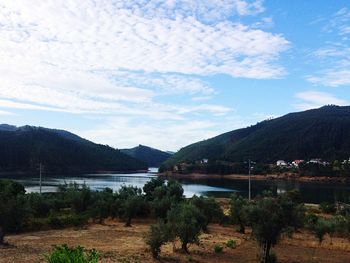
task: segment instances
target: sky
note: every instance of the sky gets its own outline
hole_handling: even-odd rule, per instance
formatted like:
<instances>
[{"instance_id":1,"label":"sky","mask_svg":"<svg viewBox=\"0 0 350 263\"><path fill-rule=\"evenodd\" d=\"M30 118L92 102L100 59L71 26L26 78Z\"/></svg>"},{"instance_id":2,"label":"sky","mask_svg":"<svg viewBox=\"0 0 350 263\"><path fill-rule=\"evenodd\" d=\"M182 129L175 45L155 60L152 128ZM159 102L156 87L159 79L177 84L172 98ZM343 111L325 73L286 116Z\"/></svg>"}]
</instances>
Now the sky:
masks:
<instances>
[{"instance_id":1,"label":"sky","mask_svg":"<svg viewBox=\"0 0 350 263\"><path fill-rule=\"evenodd\" d=\"M0 0L0 122L19 126L27 124L68 130L90 140L117 148L128 148L141 144L164 150L175 151L191 143L206 139L234 129L245 127L266 119L281 116L287 113L315 108L328 104L350 105L350 0L316 1L295 0L291 1L259 0Z\"/></svg>"}]
</instances>

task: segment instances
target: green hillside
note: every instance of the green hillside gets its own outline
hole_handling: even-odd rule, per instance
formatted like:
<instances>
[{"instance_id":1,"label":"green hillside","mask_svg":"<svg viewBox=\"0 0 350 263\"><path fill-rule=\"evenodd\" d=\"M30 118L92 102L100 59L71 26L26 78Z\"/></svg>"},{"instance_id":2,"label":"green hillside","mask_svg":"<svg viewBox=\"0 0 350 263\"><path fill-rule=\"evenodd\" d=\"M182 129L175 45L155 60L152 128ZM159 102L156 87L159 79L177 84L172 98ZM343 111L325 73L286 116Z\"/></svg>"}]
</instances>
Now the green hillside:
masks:
<instances>
[{"instance_id":1,"label":"green hillside","mask_svg":"<svg viewBox=\"0 0 350 263\"><path fill-rule=\"evenodd\" d=\"M266 163L272 163L280 159L291 161L295 159L299 159L322 158L326 160L341 159L348 159L350 155L350 107L330 106L324 106L322 108L289 114L275 119L265 121L249 127L232 131L207 140L192 144L183 148L161 165L163 170L169 169L174 165L178 163L184 162L188 163L204 159L237 162L245 161L251 159L257 162Z\"/></svg>"},{"instance_id":2,"label":"green hillside","mask_svg":"<svg viewBox=\"0 0 350 263\"><path fill-rule=\"evenodd\" d=\"M161 163L162 163L172 156L172 154L162 151L149 147L143 145L139 145L139 146L129 149L121 149L121 153L122 152L139 160L140 160L148 165L148 167L159 167Z\"/></svg>"},{"instance_id":3,"label":"green hillside","mask_svg":"<svg viewBox=\"0 0 350 263\"><path fill-rule=\"evenodd\" d=\"M0 173L7 172L18 172L35 173L40 161L45 167L45 172L51 174L81 173L103 171L128 171L143 170L147 168L146 164L124 154L119 151L108 146L93 143L67 131L28 126L18 127L6 125L0 125Z\"/></svg>"}]
</instances>

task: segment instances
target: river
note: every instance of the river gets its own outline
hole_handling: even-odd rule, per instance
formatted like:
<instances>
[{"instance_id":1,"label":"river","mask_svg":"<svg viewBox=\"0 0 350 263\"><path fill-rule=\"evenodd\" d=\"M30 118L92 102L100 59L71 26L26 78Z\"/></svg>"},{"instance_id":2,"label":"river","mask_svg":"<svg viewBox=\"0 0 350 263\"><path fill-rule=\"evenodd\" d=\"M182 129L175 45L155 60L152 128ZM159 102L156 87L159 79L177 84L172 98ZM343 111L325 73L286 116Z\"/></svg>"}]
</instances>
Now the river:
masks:
<instances>
[{"instance_id":1,"label":"river","mask_svg":"<svg viewBox=\"0 0 350 263\"><path fill-rule=\"evenodd\" d=\"M270 190L276 193L281 193L288 190L297 189L300 191L304 202L313 203L340 201L350 201L350 184L320 183L310 183L291 181L252 181L252 197L266 190ZM156 176L157 169L151 168L148 173L118 174L90 174L75 176L43 176L42 187L42 192L53 192L57 191L59 185L67 183L75 182L79 184L85 184L94 190L101 190L107 187L117 191L122 185L131 185L142 188L144 184ZM183 186L185 196L190 198L193 194L218 197L227 197L234 192L238 192L244 196L248 196L248 181L242 180L209 179L200 181L184 180L180 180ZM11 178L23 184L27 192L39 192L39 178L31 176L11 176Z\"/></svg>"}]
</instances>

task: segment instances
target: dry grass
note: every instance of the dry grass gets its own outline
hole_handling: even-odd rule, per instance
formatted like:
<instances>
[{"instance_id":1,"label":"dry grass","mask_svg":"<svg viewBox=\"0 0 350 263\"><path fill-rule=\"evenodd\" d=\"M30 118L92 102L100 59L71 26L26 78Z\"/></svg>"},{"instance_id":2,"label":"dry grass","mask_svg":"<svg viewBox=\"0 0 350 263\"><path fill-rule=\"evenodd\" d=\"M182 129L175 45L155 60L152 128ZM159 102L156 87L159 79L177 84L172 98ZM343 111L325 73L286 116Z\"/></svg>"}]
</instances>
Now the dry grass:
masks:
<instances>
[{"instance_id":1,"label":"dry grass","mask_svg":"<svg viewBox=\"0 0 350 263\"><path fill-rule=\"evenodd\" d=\"M65 243L72 246L81 245L88 249L96 248L102 256L101 262L156 262L151 257L144 243L143 237L148 230L151 222L144 220L135 221L131 228L125 228L121 222L109 220L105 225L91 224L87 228L75 229L52 230L8 236L7 240L12 246L5 248L0 248L0 263L19 262L33 263L44 262L44 255L50 252L53 245ZM188 255L173 251L173 244L168 244L162 248L161 262L232 262L256 262L258 249L254 240L250 240L249 235L242 235L235 232L232 226L226 227L214 224L209 226L209 233L201 234L201 246L193 245L189 248L192 254ZM307 232L296 233L292 239L285 238L279 245L274 248L280 262L284 263L291 262L303 262L326 263L330 262L341 263L350 263L350 241L340 238L334 238L331 245L329 236L320 247L315 238ZM236 240L238 245L236 249L226 248L224 243L231 239ZM215 243L225 246L223 252L219 254L214 253Z\"/></svg>"}]
</instances>

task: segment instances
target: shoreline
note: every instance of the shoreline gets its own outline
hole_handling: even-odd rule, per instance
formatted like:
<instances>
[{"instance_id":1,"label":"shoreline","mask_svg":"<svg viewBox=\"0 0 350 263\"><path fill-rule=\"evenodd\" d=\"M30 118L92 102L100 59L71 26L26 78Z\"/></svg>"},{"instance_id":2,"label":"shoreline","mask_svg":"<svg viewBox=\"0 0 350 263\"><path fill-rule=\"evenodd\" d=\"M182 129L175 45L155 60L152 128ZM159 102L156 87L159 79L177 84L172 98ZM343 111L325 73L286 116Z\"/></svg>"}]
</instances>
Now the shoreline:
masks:
<instances>
[{"instance_id":1,"label":"shoreline","mask_svg":"<svg viewBox=\"0 0 350 263\"><path fill-rule=\"evenodd\" d=\"M338 177L331 177L321 176L317 177L305 176L300 176L293 174L269 174L267 175L251 175L251 180L256 181L291 181L306 182L329 183L346 183L350 182L350 178ZM188 179L196 181L207 180L221 179L228 180L248 180L250 176L242 174L231 174L227 175L211 174L201 174L199 173L181 174L169 172L164 173L159 173L158 176L162 178L169 179L173 178L174 179Z\"/></svg>"}]
</instances>

